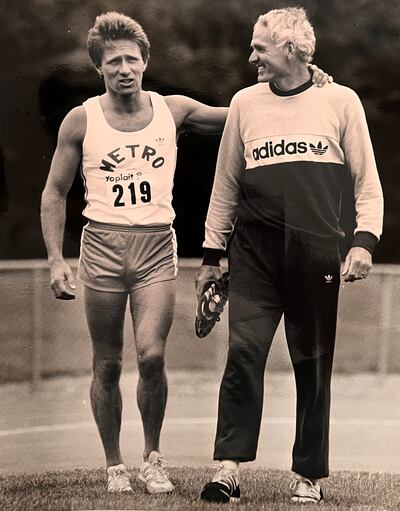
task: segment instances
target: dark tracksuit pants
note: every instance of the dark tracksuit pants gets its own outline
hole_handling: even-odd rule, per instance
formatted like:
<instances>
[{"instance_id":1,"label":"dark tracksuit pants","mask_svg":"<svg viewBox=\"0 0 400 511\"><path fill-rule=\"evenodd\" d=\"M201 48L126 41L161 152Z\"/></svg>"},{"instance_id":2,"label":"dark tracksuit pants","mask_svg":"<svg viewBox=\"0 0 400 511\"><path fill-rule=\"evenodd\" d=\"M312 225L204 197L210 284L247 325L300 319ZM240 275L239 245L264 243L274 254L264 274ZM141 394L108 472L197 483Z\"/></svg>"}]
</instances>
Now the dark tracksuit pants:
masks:
<instances>
[{"instance_id":1,"label":"dark tracksuit pants","mask_svg":"<svg viewBox=\"0 0 400 511\"><path fill-rule=\"evenodd\" d=\"M285 332L295 375L297 396L296 435L293 450L292 470L307 478L319 478L328 476L329 423L330 407L330 385L335 341L338 294L340 282L340 261L336 240L322 240L285 230L253 224L247 224L237 221L229 252L230 283L229 288L229 348L227 362L220 390L217 429L214 456L215 460L231 459L243 462L254 460L256 456L262 413L264 385L264 370L271 343L282 315L284 314Z\"/></svg>"}]
</instances>

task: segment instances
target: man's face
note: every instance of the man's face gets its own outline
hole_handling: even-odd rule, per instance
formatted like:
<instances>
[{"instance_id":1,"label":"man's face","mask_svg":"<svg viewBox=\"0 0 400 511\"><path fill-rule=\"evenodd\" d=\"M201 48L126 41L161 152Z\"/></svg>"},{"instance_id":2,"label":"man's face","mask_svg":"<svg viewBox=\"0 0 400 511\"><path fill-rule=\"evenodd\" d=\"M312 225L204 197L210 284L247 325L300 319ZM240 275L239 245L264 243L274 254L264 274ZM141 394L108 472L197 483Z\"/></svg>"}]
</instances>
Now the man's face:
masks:
<instances>
[{"instance_id":1,"label":"man's face","mask_svg":"<svg viewBox=\"0 0 400 511\"><path fill-rule=\"evenodd\" d=\"M258 82L273 82L290 75L287 53L287 44L277 47L271 39L270 30L258 22L254 28L251 44L251 54L249 58L249 62L257 66L258 70Z\"/></svg>"},{"instance_id":2,"label":"man's face","mask_svg":"<svg viewBox=\"0 0 400 511\"><path fill-rule=\"evenodd\" d=\"M116 40L107 42L106 46L103 53L101 64L97 69L103 76L106 89L115 93L126 96L134 94L140 90L144 71L146 67L141 54L140 48L136 42L129 40Z\"/></svg>"}]
</instances>

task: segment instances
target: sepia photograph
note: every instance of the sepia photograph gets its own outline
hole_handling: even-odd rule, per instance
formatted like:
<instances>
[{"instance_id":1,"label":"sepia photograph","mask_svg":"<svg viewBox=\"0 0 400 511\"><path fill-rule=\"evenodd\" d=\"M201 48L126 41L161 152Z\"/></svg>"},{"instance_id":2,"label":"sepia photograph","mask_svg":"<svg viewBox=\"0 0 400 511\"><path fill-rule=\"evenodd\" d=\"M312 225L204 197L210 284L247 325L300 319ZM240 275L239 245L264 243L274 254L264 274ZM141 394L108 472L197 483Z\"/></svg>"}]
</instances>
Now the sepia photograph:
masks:
<instances>
[{"instance_id":1,"label":"sepia photograph","mask_svg":"<svg viewBox=\"0 0 400 511\"><path fill-rule=\"evenodd\" d=\"M1 511L174 510L244 509L281 511L324 504L328 509L362 511L400 509L400 196L398 135L400 131L400 4L394 0L87 0L5 0L1 3L0 204L0 505Z\"/></svg>"}]
</instances>

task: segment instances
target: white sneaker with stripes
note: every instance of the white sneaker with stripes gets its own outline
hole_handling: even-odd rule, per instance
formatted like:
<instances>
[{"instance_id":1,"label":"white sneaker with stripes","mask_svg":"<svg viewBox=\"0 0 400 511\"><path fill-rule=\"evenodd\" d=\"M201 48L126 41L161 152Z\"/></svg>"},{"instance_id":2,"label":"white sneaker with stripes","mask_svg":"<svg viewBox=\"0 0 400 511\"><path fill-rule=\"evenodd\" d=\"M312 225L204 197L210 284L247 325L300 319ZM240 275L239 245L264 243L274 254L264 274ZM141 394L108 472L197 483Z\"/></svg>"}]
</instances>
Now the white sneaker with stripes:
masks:
<instances>
[{"instance_id":1,"label":"white sneaker with stripes","mask_svg":"<svg viewBox=\"0 0 400 511\"><path fill-rule=\"evenodd\" d=\"M112 493L129 492L133 492L130 482L130 477L127 468L123 463L118 465L107 467L108 481L107 488L108 492Z\"/></svg>"},{"instance_id":2,"label":"white sneaker with stripes","mask_svg":"<svg viewBox=\"0 0 400 511\"><path fill-rule=\"evenodd\" d=\"M291 482L290 488L292 491L292 495L289 502L296 504L310 504L308 503L323 504L323 493L319 481L313 481L307 478L300 477Z\"/></svg>"},{"instance_id":3,"label":"white sneaker with stripes","mask_svg":"<svg viewBox=\"0 0 400 511\"><path fill-rule=\"evenodd\" d=\"M152 451L149 456L148 460L143 463L140 469L139 480L145 483L147 491L152 494L165 493L173 492L174 487L169 479L169 475L165 469L166 462L160 453Z\"/></svg>"}]
</instances>

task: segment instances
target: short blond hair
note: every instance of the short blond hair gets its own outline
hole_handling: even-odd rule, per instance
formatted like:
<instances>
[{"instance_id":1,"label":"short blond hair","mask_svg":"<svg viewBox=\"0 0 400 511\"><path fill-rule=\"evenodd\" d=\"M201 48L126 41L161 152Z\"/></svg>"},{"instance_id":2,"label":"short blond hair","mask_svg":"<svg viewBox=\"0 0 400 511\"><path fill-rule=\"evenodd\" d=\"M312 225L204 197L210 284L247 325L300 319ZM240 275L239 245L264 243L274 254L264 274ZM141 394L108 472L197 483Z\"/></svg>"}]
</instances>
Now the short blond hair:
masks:
<instances>
[{"instance_id":1,"label":"short blond hair","mask_svg":"<svg viewBox=\"0 0 400 511\"><path fill-rule=\"evenodd\" d=\"M277 46L281 46L289 41L293 43L299 59L310 63L315 50L316 41L313 28L307 17L305 9L298 7L289 7L281 9L274 9L265 14L260 15L254 26L260 24L266 27L270 30L272 40Z\"/></svg>"},{"instance_id":2,"label":"short blond hair","mask_svg":"<svg viewBox=\"0 0 400 511\"><path fill-rule=\"evenodd\" d=\"M147 36L140 24L131 18L123 14L114 11L110 11L96 17L95 23L88 33L87 45L89 54L93 64L97 67L100 66L105 47L107 42L124 39L133 41L137 43L140 49L143 61L147 63L150 56L149 50L150 44Z\"/></svg>"}]
</instances>

